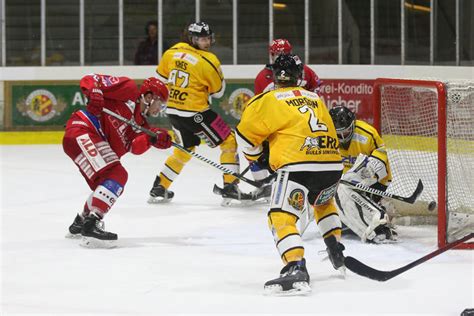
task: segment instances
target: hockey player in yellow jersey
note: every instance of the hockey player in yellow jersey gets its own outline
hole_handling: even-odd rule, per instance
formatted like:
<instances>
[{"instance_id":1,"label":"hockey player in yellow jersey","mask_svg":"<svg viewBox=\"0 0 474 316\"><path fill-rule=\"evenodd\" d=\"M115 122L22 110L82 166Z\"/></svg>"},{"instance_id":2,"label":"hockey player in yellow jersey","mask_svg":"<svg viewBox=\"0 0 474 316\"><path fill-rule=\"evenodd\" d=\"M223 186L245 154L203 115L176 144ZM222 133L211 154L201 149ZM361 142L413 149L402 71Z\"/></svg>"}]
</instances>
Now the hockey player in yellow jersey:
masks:
<instances>
[{"instance_id":1,"label":"hockey player in yellow jersey","mask_svg":"<svg viewBox=\"0 0 474 316\"><path fill-rule=\"evenodd\" d=\"M344 270L343 245L339 242L341 234L341 225L334 200L337 186L343 170L335 128L325 105L316 93L308 91L296 84L301 75L303 67L298 55L279 55L273 66L273 74L277 89L257 95L250 100L236 129L239 146L249 160L257 160L262 153L262 141L269 140L269 167L278 175L274 183L268 218L268 223L274 237L277 249L285 266L281 271L279 278L266 282L264 288L267 294L303 294L311 291L309 275L306 269L303 244L301 234L297 227L297 222L301 220L306 207L313 208L316 222L326 244L329 257L335 269Z\"/></svg>"},{"instance_id":2,"label":"hockey player in yellow jersey","mask_svg":"<svg viewBox=\"0 0 474 316\"><path fill-rule=\"evenodd\" d=\"M340 152L342 156L344 167L343 179L362 183L373 188L384 191L386 190L392 179L391 171L385 144L375 128L363 121L357 120L355 114L346 107L342 106L336 106L329 111L335 124L340 145ZM382 206L380 197L359 192L342 183L337 190L336 201L341 221L364 242L381 243L390 242L397 240L397 234L389 219L384 206Z\"/></svg>"},{"instance_id":3,"label":"hockey player in yellow jersey","mask_svg":"<svg viewBox=\"0 0 474 316\"><path fill-rule=\"evenodd\" d=\"M166 51L157 67L157 72L159 79L168 84L169 96L166 112L176 136L176 141L189 150L193 151L203 140L211 147L219 146L221 150L220 163L225 167L236 173L240 172L235 134L219 115L210 108L209 97L219 98L223 95L225 88L225 83L218 58L208 50L214 42L214 34L207 23L203 22L191 23L186 29L183 40ZM164 167L156 178L150 193L149 203L167 202L173 198L174 193L168 189L181 172L186 163L191 159L191 155L178 149L174 149L173 154L167 158ZM222 190L223 203L227 205L232 200L251 200L252 196L241 192L235 182L235 177L229 174L224 174L223 178L224 186Z\"/></svg>"}]
</instances>

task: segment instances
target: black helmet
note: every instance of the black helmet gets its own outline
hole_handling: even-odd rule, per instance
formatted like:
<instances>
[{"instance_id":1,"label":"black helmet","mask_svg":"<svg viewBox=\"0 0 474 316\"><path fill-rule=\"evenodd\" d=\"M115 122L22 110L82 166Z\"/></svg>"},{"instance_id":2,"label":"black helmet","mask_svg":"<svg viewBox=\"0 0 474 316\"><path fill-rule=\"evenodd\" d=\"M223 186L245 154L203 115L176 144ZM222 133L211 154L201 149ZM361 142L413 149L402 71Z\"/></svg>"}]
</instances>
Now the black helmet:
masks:
<instances>
[{"instance_id":1,"label":"black helmet","mask_svg":"<svg viewBox=\"0 0 474 316\"><path fill-rule=\"evenodd\" d=\"M280 85L287 86L293 84L297 84L298 79L302 78L303 68L303 64L298 56L293 54L282 54L277 57L275 61L272 65L273 74L275 83Z\"/></svg>"},{"instance_id":2,"label":"black helmet","mask_svg":"<svg viewBox=\"0 0 474 316\"><path fill-rule=\"evenodd\" d=\"M347 148L350 142L353 135L354 127L355 122L356 118L355 114L345 106L334 106L329 112L331 116L334 123L339 141L343 147Z\"/></svg>"},{"instance_id":3,"label":"black helmet","mask_svg":"<svg viewBox=\"0 0 474 316\"><path fill-rule=\"evenodd\" d=\"M187 29L189 43L195 46L196 45L195 40L200 37L208 37L208 35L211 39L211 44L215 43L214 33L210 28L209 24L205 22L194 22L189 25Z\"/></svg>"}]
</instances>

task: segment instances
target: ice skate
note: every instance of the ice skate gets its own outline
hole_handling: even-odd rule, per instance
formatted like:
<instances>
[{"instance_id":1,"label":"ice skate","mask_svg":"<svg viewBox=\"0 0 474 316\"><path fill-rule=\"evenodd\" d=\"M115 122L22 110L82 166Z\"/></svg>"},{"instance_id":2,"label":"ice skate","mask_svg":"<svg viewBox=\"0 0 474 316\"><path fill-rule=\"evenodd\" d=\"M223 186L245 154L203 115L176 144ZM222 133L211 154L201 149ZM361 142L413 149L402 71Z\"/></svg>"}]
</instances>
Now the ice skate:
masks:
<instances>
[{"instance_id":1,"label":"ice skate","mask_svg":"<svg viewBox=\"0 0 474 316\"><path fill-rule=\"evenodd\" d=\"M345 250L345 248L343 244L337 241L336 237L332 236L330 236L326 238L325 237L324 241L327 247L326 250L329 258L334 268L335 269L341 272L341 273L344 277L346 273L346 269L344 263L344 259L343 250Z\"/></svg>"},{"instance_id":2,"label":"ice skate","mask_svg":"<svg viewBox=\"0 0 474 316\"><path fill-rule=\"evenodd\" d=\"M81 231L83 226L84 218L77 214L73 222L69 227L69 231L66 235L65 237L71 239L77 239L81 237Z\"/></svg>"},{"instance_id":3,"label":"ice skate","mask_svg":"<svg viewBox=\"0 0 474 316\"><path fill-rule=\"evenodd\" d=\"M305 265L305 258L299 261L294 261L289 263L282 269L280 273L280 277L269 281L265 283L264 288L264 295L279 295L283 296L300 295L304 295L311 292L311 288L309 284L310 278Z\"/></svg>"},{"instance_id":4,"label":"ice skate","mask_svg":"<svg viewBox=\"0 0 474 316\"><path fill-rule=\"evenodd\" d=\"M81 232L82 238L80 245L87 248L110 248L115 247L118 238L117 234L109 232L104 230L104 226L101 221L99 217L95 214L91 212L84 220Z\"/></svg>"},{"instance_id":5,"label":"ice skate","mask_svg":"<svg viewBox=\"0 0 474 316\"><path fill-rule=\"evenodd\" d=\"M169 203L172 199L174 196L174 192L166 189L165 187L160 184L160 179L161 178L157 177L154 183L153 187L150 192L150 196L148 200L148 203L153 204L165 203Z\"/></svg>"},{"instance_id":6,"label":"ice skate","mask_svg":"<svg viewBox=\"0 0 474 316\"><path fill-rule=\"evenodd\" d=\"M261 186L263 187L258 188L252 192L252 199L255 201L260 201L267 202L267 203L271 201L272 188L272 184L268 184L266 185Z\"/></svg>"},{"instance_id":7,"label":"ice skate","mask_svg":"<svg viewBox=\"0 0 474 316\"><path fill-rule=\"evenodd\" d=\"M221 205L226 207L231 206L236 204L234 203L239 203L240 205L251 204L253 200L252 194L241 192L236 183L226 183L222 189L215 184L213 191L214 193L222 196L223 198Z\"/></svg>"}]
</instances>

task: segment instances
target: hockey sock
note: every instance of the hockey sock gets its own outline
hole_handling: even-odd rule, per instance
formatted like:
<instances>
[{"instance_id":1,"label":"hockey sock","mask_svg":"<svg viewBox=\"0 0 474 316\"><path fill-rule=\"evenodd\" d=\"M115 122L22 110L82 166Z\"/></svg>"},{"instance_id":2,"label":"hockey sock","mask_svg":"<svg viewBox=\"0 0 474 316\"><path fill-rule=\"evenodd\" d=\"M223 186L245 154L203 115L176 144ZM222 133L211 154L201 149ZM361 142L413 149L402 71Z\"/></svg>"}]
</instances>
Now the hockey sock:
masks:
<instances>
[{"instance_id":1,"label":"hockey sock","mask_svg":"<svg viewBox=\"0 0 474 316\"><path fill-rule=\"evenodd\" d=\"M328 203L321 205L315 205L314 208L315 219L319 229L323 237L326 238L332 235L336 237L339 241L341 236L342 226L336 207L333 197Z\"/></svg>"},{"instance_id":2,"label":"hockey sock","mask_svg":"<svg viewBox=\"0 0 474 316\"><path fill-rule=\"evenodd\" d=\"M123 191L123 186L116 181L115 180L107 179L95 189L89 197L86 203L86 206L89 211L94 213L101 218L107 213L116 201Z\"/></svg>"},{"instance_id":3,"label":"hockey sock","mask_svg":"<svg viewBox=\"0 0 474 316\"><path fill-rule=\"evenodd\" d=\"M237 151L237 145L235 135L233 131L224 141L220 146L221 151L220 160L221 165L234 172L239 174L239 159ZM223 179L224 183L232 183L236 178L229 174L224 174Z\"/></svg>"},{"instance_id":4,"label":"hockey sock","mask_svg":"<svg viewBox=\"0 0 474 316\"><path fill-rule=\"evenodd\" d=\"M175 180L182 170L187 163L192 157L191 155L177 148L175 148L172 155L168 157L165 163L164 167L160 173L159 178L160 176L160 183L164 188L168 189L171 185L171 183ZM186 148L193 152L195 147L190 147L192 148Z\"/></svg>"},{"instance_id":5,"label":"hockey sock","mask_svg":"<svg viewBox=\"0 0 474 316\"><path fill-rule=\"evenodd\" d=\"M285 264L289 262L302 260L304 256L304 249L301 237L296 225L297 217L289 213L276 211L271 211L268 216L268 223L274 237L274 241L283 261Z\"/></svg>"}]
</instances>

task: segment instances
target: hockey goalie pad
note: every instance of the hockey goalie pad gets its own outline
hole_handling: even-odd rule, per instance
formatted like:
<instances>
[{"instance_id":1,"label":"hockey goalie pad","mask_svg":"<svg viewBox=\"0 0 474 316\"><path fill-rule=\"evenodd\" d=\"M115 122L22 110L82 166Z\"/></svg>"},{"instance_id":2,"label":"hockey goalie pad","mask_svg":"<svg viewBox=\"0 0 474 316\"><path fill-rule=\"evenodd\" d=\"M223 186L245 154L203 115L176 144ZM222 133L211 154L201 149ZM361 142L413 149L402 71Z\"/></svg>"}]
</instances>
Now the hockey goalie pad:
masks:
<instances>
[{"instance_id":1,"label":"hockey goalie pad","mask_svg":"<svg viewBox=\"0 0 474 316\"><path fill-rule=\"evenodd\" d=\"M376 227L387 224L388 217L380 207L366 196L361 194L342 184L338 188L336 196L336 202L338 209L340 218L342 222L365 242L369 240L377 242L375 230Z\"/></svg>"}]
</instances>

